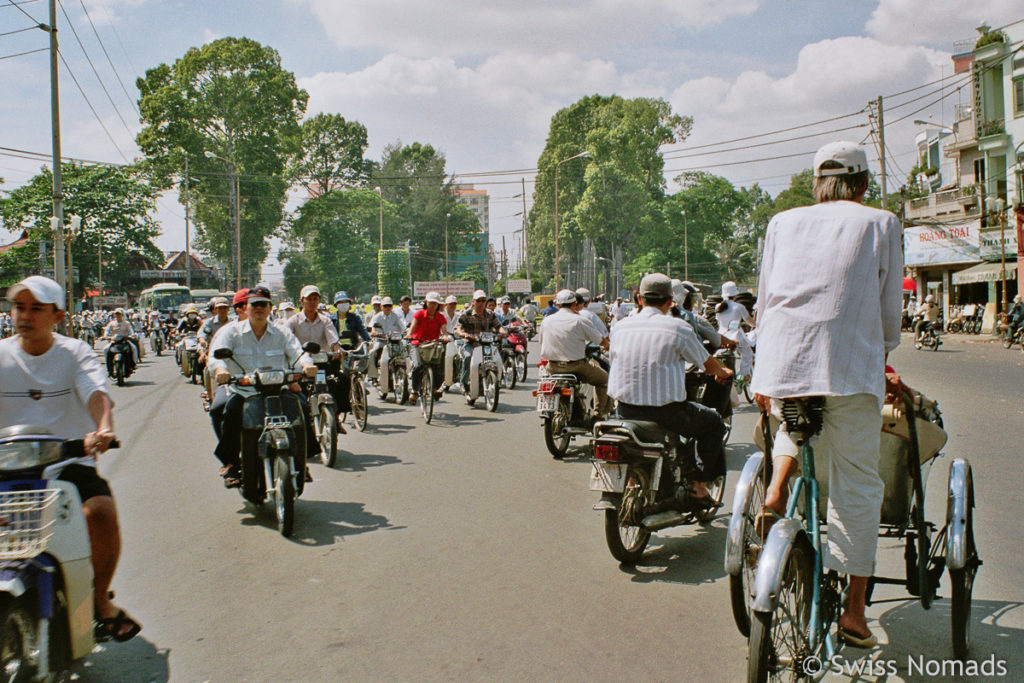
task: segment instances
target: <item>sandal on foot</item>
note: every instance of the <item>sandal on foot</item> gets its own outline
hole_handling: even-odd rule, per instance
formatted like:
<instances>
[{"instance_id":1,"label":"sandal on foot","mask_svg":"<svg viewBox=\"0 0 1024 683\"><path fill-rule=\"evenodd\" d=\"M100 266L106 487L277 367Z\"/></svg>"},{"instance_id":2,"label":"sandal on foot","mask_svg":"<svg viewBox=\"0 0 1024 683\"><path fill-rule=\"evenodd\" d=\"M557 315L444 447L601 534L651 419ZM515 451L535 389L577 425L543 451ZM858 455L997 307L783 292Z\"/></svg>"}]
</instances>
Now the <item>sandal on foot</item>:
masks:
<instances>
[{"instance_id":1,"label":"sandal on foot","mask_svg":"<svg viewBox=\"0 0 1024 683\"><path fill-rule=\"evenodd\" d=\"M713 510L722 507L722 503L713 499L710 495L706 494L701 497L694 496L694 492L690 491L689 494L689 499L691 506L694 510Z\"/></svg>"},{"instance_id":2,"label":"sandal on foot","mask_svg":"<svg viewBox=\"0 0 1024 683\"><path fill-rule=\"evenodd\" d=\"M223 479L225 488L239 488L242 483L240 477L240 472L237 466L228 466L221 468L220 475Z\"/></svg>"},{"instance_id":3,"label":"sandal on foot","mask_svg":"<svg viewBox=\"0 0 1024 683\"><path fill-rule=\"evenodd\" d=\"M142 626L128 615L123 609L119 609L116 616L108 618L101 618L94 614L94 639L98 642L103 642L112 639L117 642L125 642L132 639L142 630ZM122 630L127 626L128 630Z\"/></svg>"},{"instance_id":4,"label":"sandal on foot","mask_svg":"<svg viewBox=\"0 0 1024 683\"><path fill-rule=\"evenodd\" d=\"M766 537L771 527L778 521L785 517L767 506L762 506L761 512L756 516L754 525L756 534L762 538Z\"/></svg>"},{"instance_id":5,"label":"sandal on foot","mask_svg":"<svg viewBox=\"0 0 1024 683\"><path fill-rule=\"evenodd\" d=\"M838 627L838 634L840 639L847 644L853 647L868 649L875 647L877 644L877 639L874 634L869 631L867 636L862 636L842 627Z\"/></svg>"}]
</instances>

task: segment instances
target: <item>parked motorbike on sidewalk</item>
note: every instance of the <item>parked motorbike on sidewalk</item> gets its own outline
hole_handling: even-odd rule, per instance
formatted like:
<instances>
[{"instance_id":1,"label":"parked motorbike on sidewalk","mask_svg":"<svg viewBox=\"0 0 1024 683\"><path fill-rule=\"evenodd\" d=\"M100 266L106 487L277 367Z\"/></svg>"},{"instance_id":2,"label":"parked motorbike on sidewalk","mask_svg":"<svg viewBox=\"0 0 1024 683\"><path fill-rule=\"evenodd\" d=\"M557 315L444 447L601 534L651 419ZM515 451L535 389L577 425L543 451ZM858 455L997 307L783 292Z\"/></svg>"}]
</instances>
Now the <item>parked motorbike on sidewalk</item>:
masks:
<instances>
[{"instance_id":1,"label":"parked motorbike on sidewalk","mask_svg":"<svg viewBox=\"0 0 1024 683\"><path fill-rule=\"evenodd\" d=\"M90 542L78 490L72 484L56 479L67 465L94 461L85 452L82 440L66 441L41 428L21 425L0 429L0 516L4 520L0 541L0 633L3 681L61 681L72 663L88 655L95 646L92 563Z\"/></svg>"},{"instance_id":2,"label":"parked motorbike on sidewalk","mask_svg":"<svg viewBox=\"0 0 1024 683\"><path fill-rule=\"evenodd\" d=\"M257 392L244 398L240 464L243 498L258 508L269 496L273 505L279 531L285 538L292 534L294 523L294 501L303 491L305 475L306 434L304 409L299 396L288 388L291 383L298 382L304 373L274 369L257 371L232 377L230 382L239 386L251 387ZM214 351L214 358L225 360L233 358L232 349L219 348ZM319 350L319 346L312 342L306 346Z\"/></svg>"},{"instance_id":3,"label":"parked motorbike on sidewalk","mask_svg":"<svg viewBox=\"0 0 1024 683\"><path fill-rule=\"evenodd\" d=\"M468 404L473 405L478 397L483 396L485 401L485 407L490 412L495 412L498 404L502 372L502 365L499 352L497 348L497 336L491 332L483 332L475 337L470 338L466 342L471 348L469 375L469 386L463 385L463 392Z\"/></svg>"},{"instance_id":4,"label":"parked motorbike on sidewalk","mask_svg":"<svg viewBox=\"0 0 1024 683\"><path fill-rule=\"evenodd\" d=\"M109 377L117 382L117 386L124 386L126 378L130 376L135 368L131 343L126 335L117 334L105 350L105 356Z\"/></svg>"},{"instance_id":5,"label":"parked motorbike on sidewalk","mask_svg":"<svg viewBox=\"0 0 1024 683\"><path fill-rule=\"evenodd\" d=\"M389 392L393 392L396 404L405 404L409 400L410 388L408 374L408 353L404 335L400 332L393 332L389 334L380 359L380 366L378 390L381 399L385 399Z\"/></svg>"},{"instance_id":6,"label":"parked motorbike on sidewalk","mask_svg":"<svg viewBox=\"0 0 1024 683\"><path fill-rule=\"evenodd\" d=\"M589 434L596 414L594 408L594 388L573 373L549 373L547 359L542 359L539 365L540 373L537 390L532 393L537 397L537 411L542 421L545 445L554 458L559 459L564 457L570 444L576 437ZM586 359L598 358L602 352L598 345L588 344L586 350Z\"/></svg>"},{"instance_id":7,"label":"parked motorbike on sidewalk","mask_svg":"<svg viewBox=\"0 0 1024 683\"><path fill-rule=\"evenodd\" d=\"M640 558L649 541L652 532L674 526L696 523L707 524L714 518L716 508L703 506L693 500L691 493L695 474L699 472L696 465L695 440L682 438L665 430L654 422L618 419L599 422L594 425L592 469L589 488L603 495L593 509L605 512L605 536L611 554L622 563L633 564ZM708 486L709 495L716 503L720 503L725 489L725 477L721 476Z\"/></svg>"}]
</instances>

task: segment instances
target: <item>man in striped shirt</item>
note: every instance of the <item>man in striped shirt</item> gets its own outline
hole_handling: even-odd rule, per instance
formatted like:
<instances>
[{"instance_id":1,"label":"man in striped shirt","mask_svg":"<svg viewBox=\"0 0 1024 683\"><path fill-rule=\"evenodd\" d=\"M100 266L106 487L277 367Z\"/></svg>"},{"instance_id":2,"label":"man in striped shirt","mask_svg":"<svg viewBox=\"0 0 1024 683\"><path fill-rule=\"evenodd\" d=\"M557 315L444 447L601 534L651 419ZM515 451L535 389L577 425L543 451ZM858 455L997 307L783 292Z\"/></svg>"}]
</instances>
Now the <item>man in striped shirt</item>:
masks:
<instances>
[{"instance_id":1,"label":"man in striped shirt","mask_svg":"<svg viewBox=\"0 0 1024 683\"><path fill-rule=\"evenodd\" d=\"M611 329L610 346L611 364L608 393L618 401L618 412L625 419L654 421L666 430L695 439L702 466L691 494L696 505L717 506L708 493L706 484L725 473L724 444L725 426L716 410L686 400L686 361L700 366L722 383L727 383L733 374L706 352L690 324L666 314L674 304L671 279L656 272L644 277L638 290L644 307L638 314L621 320Z\"/></svg>"}]
</instances>

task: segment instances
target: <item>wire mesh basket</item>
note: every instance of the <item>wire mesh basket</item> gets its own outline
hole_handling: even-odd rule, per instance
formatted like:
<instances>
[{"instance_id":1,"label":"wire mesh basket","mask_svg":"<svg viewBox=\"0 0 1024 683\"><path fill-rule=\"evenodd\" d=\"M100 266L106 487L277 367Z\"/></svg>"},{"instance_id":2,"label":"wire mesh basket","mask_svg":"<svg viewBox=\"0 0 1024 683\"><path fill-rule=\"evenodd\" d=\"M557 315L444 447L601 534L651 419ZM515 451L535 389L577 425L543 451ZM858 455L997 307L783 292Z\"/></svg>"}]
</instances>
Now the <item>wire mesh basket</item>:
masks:
<instances>
[{"instance_id":1,"label":"wire mesh basket","mask_svg":"<svg viewBox=\"0 0 1024 683\"><path fill-rule=\"evenodd\" d=\"M342 366L345 371L350 373L355 372L364 374L368 371L369 354L357 354L354 352L350 352L344 357Z\"/></svg>"},{"instance_id":2,"label":"wire mesh basket","mask_svg":"<svg viewBox=\"0 0 1024 683\"><path fill-rule=\"evenodd\" d=\"M8 491L0 492L0 560L20 559L36 556L45 548L48 540L52 535L60 489L41 489L26 491Z\"/></svg>"}]
</instances>

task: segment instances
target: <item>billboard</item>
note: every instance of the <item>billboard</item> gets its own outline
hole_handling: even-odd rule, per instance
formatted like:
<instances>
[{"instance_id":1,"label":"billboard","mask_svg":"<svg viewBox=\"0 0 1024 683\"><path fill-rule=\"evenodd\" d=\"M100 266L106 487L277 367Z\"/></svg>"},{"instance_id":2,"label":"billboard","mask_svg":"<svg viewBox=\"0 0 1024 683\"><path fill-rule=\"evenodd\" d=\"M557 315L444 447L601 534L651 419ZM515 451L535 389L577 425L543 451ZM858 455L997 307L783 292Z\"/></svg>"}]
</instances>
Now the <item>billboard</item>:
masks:
<instances>
[{"instance_id":1,"label":"billboard","mask_svg":"<svg viewBox=\"0 0 1024 683\"><path fill-rule=\"evenodd\" d=\"M431 291L438 291L442 296L446 296L450 294L460 296L471 296L476 287L474 281L414 281L413 295L417 297L422 297Z\"/></svg>"},{"instance_id":2,"label":"billboard","mask_svg":"<svg viewBox=\"0 0 1024 683\"><path fill-rule=\"evenodd\" d=\"M92 301L94 306L99 307L124 307L128 306L128 297L123 295L121 296L101 296L93 297Z\"/></svg>"},{"instance_id":3,"label":"billboard","mask_svg":"<svg viewBox=\"0 0 1024 683\"><path fill-rule=\"evenodd\" d=\"M904 230L905 266L915 266L962 263L973 263L981 260L981 238L980 223L976 221L967 223L938 226L912 227Z\"/></svg>"},{"instance_id":4,"label":"billboard","mask_svg":"<svg viewBox=\"0 0 1024 683\"><path fill-rule=\"evenodd\" d=\"M532 290L530 279L509 279L508 282L507 293L530 293Z\"/></svg>"}]
</instances>

